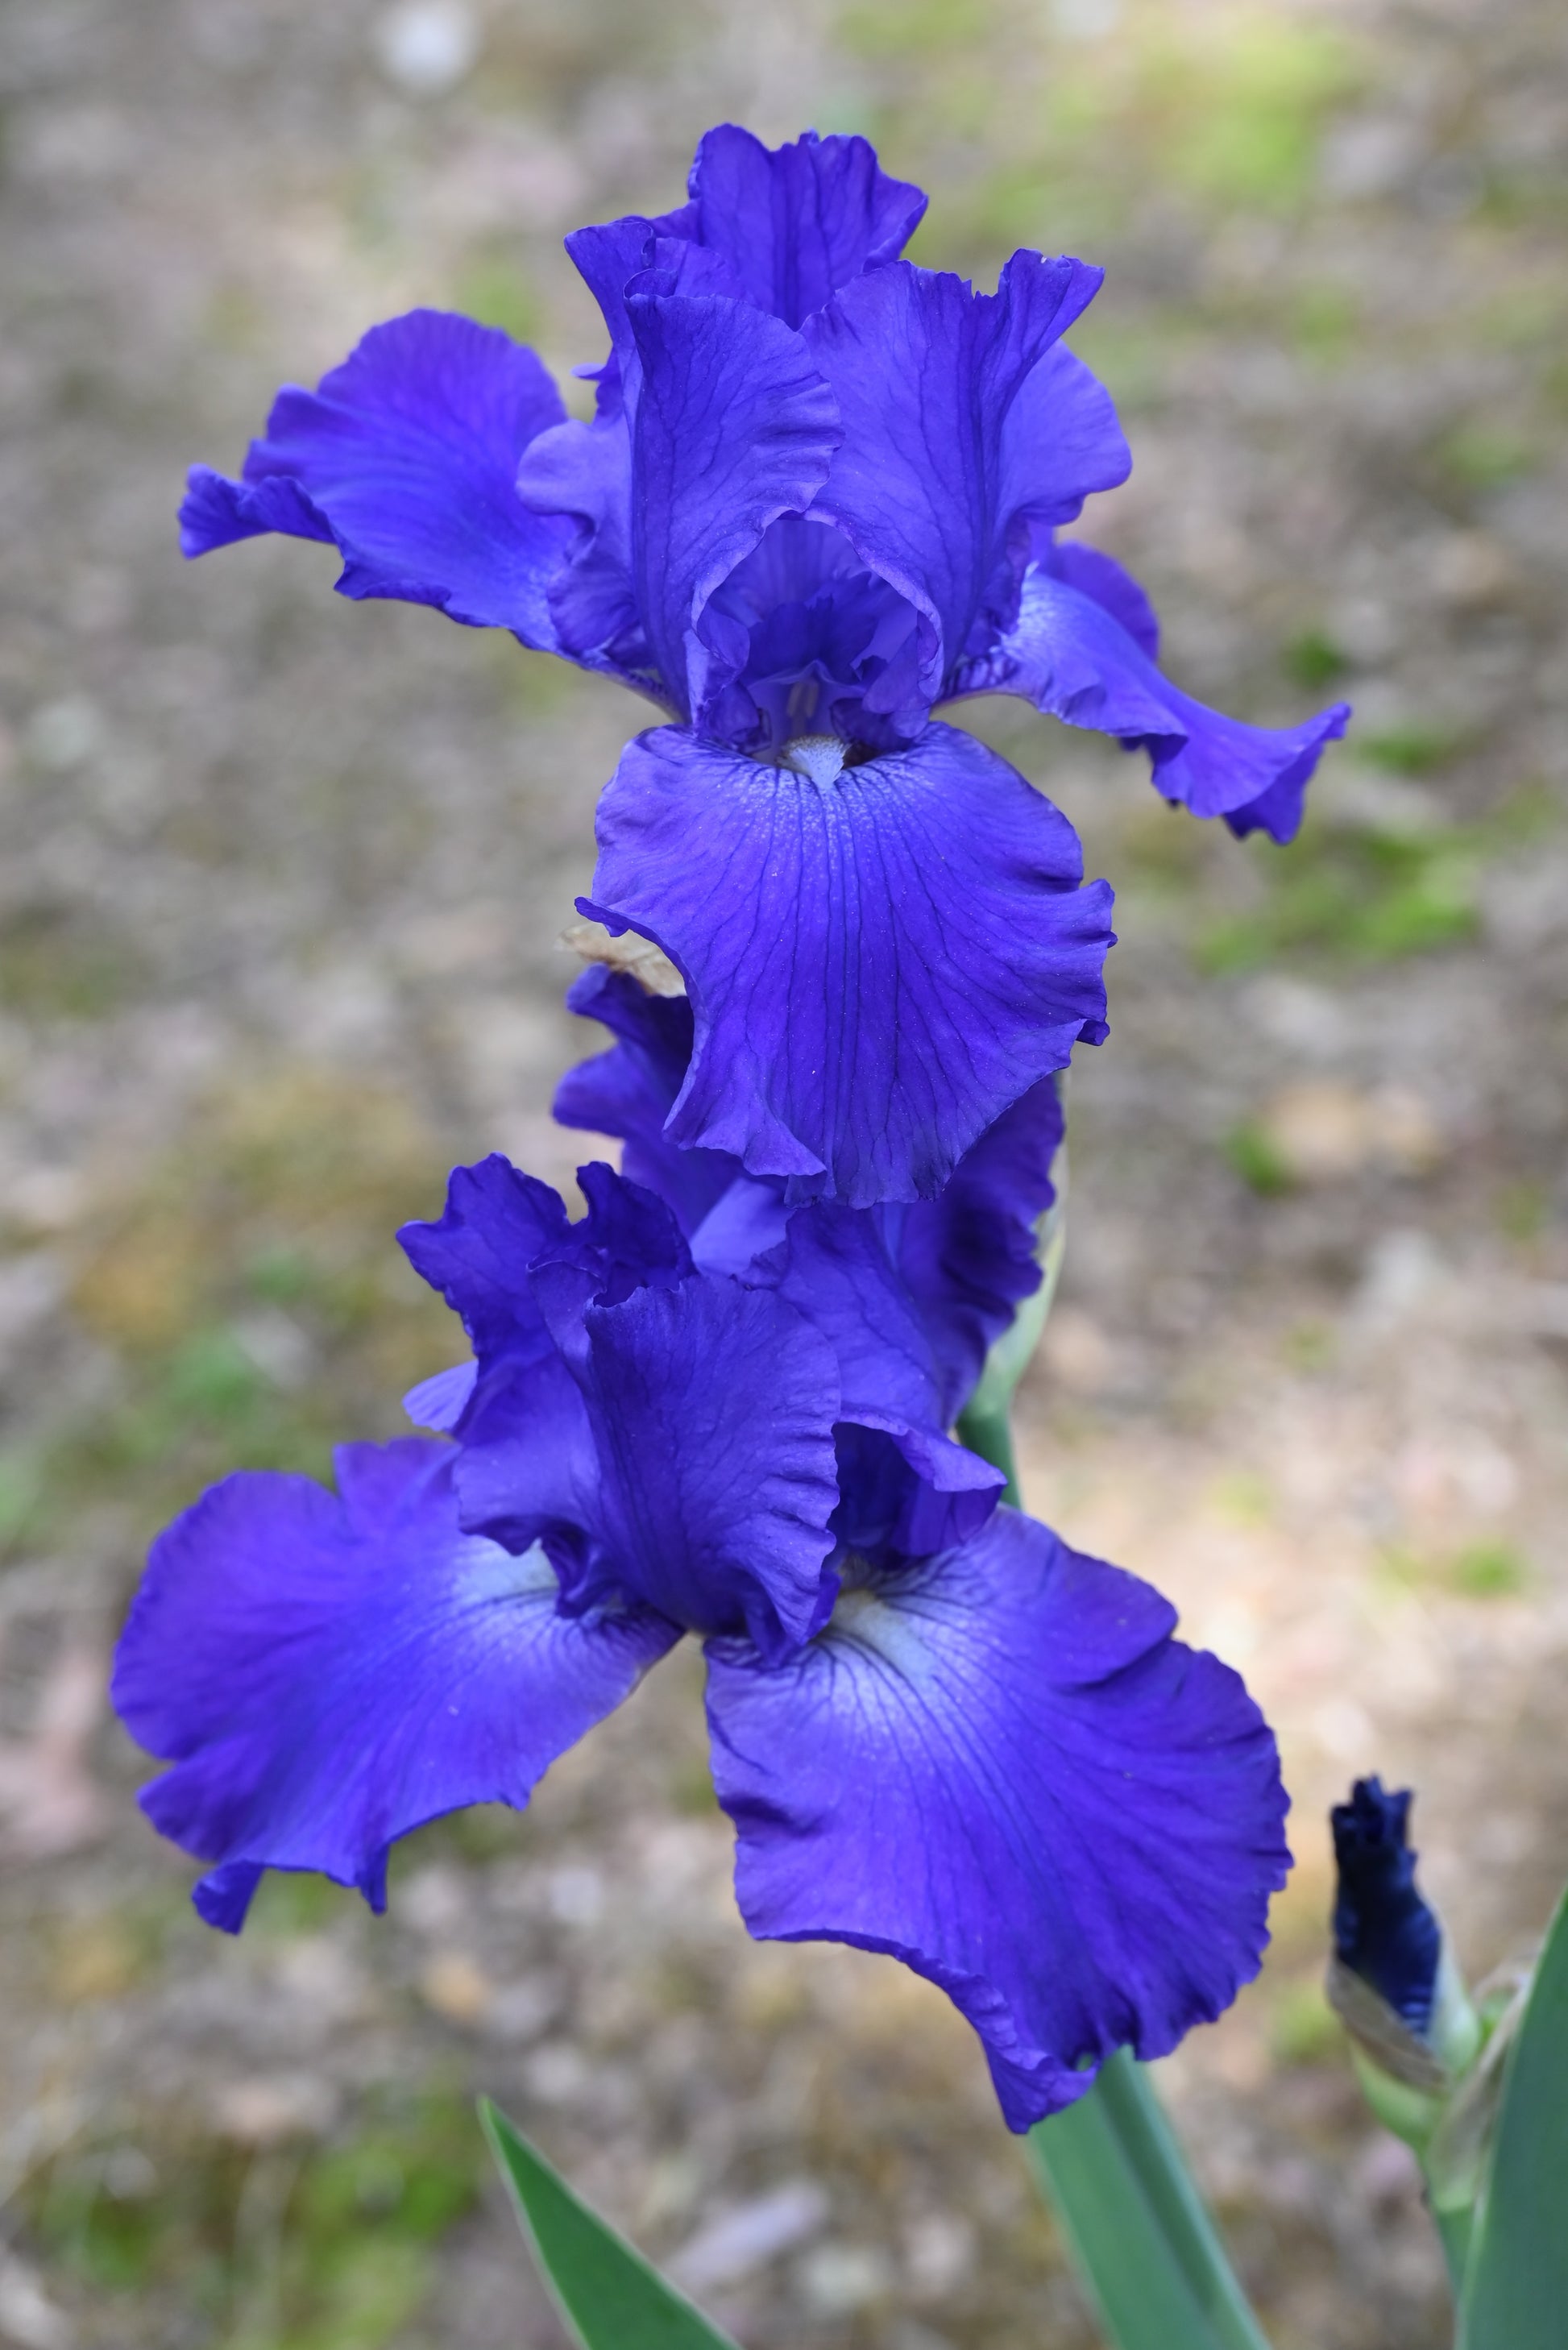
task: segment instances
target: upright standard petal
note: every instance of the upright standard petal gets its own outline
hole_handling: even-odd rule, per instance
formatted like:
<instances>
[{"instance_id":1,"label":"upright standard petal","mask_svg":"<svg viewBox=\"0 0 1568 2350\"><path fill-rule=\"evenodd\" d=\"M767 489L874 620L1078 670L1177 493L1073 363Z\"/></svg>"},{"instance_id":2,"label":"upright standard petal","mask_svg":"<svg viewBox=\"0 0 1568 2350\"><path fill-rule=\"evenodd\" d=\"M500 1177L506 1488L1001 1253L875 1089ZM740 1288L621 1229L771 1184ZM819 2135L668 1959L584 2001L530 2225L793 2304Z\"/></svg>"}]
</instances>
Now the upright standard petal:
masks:
<instances>
[{"instance_id":1,"label":"upright standard petal","mask_svg":"<svg viewBox=\"0 0 1568 2350\"><path fill-rule=\"evenodd\" d=\"M874 150L862 137L805 135L770 151L750 131L724 124L703 134L691 174L690 231L697 242L722 255L751 301L795 328L867 270L897 258L919 223L928 202L921 190L882 172Z\"/></svg>"},{"instance_id":2,"label":"upright standard petal","mask_svg":"<svg viewBox=\"0 0 1568 2350\"><path fill-rule=\"evenodd\" d=\"M781 1180L744 1178L739 1160L728 1153L682 1148L666 1139L665 1127L691 1066L693 1028L690 999L652 997L627 972L595 967L573 983L570 1007L609 1026L618 1042L567 1073L556 1092L554 1113L561 1122L624 1139L623 1171L671 1203L700 1265L756 1280L784 1279L783 1258L764 1275L757 1263L777 1250L790 1226L814 1265L808 1283L803 1256L795 1273L817 1325L840 1285L815 1278L824 1244L845 1250L856 1269L856 1280L843 1295L846 1327L862 1332L878 1369L878 1399L889 1405L885 1378L913 1378L938 1426L950 1426L979 1378L988 1351L1040 1283L1039 1223L1055 1197L1053 1171L1064 1127L1057 1080L1044 1077L991 1126L961 1158L937 1198L860 1211L817 1205L807 1219L784 1204ZM841 1371L852 1394L851 1357L840 1349ZM898 1288L898 1303L885 1295L889 1282Z\"/></svg>"},{"instance_id":3,"label":"upright standard petal","mask_svg":"<svg viewBox=\"0 0 1568 2350\"><path fill-rule=\"evenodd\" d=\"M561 1371L573 1388L575 1419L540 1379L498 1393L466 1428L457 1476L463 1521L518 1549L540 1541L561 1578L564 1607L576 1611L618 1591L699 1632L744 1631L770 1656L789 1652L820 1626L836 1586L824 1575L836 1493L833 1428L839 1408L835 1357L826 1341L780 1299L724 1276L699 1276L667 1289L639 1291L611 1306L595 1305L560 1283L545 1301L561 1339ZM535 1432L541 1405L549 1419Z\"/></svg>"},{"instance_id":4,"label":"upright standard petal","mask_svg":"<svg viewBox=\"0 0 1568 2350\"><path fill-rule=\"evenodd\" d=\"M901 264L867 273L806 327L806 341L838 400L846 438L813 512L840 527L862 556L926 618L926 699L935 702L956 664L992 633L981 616L1012 611L1025 527L1073 519L1086 495L1125 479L1130 461L1107 393L1057 341L1096 292L1103 273L1078 261L1020 252L1003 267L995 296L976 295L965 280Z\"/></svg>"},{"instance_id":5,"label":"upright standard petal","mask_svg":"<svg viewBox=\"0 0 1568 2350\"><path fill-rule=\"evenodd\" d=\"M1241 837L1261 828L1280 843L1293 838L1300 825L1305 789L1326 743L1343 735L1351 711L1342 702L1295 727L1270 729L1230 719L1183 693L1154 665L1143 629L1128 630L1138 615L1125 593L1136 586L1105 557L1102 572L1048 559L1029 567L1015 619L989 652L965 665L953 681L953 692L1017 692L1067 723L1105 732L1150 752L1156 789L1204 818L1221 815ZM1138 590L1143 613L1153 614Z\"/></svg>"},{"instance_id":6,"label":"upright standard petal","mask_svg":"<svg viewBox=\"0 0 1568 2350\"><path fill-rule=\"evenodd\" d=\"M640 365L633 436L632 569L637 599L659 674L693 712L732 674L744 654L717 671L697 632L709 598L782 514L803 511L822 485L841 436L837 406L797 333L742 301L664 291L660 273L635 281L627 303Z\"/></svg>"},{"instance_id":7,"label":"upright standard petal","mask_svg":"<svg viewBox=\"0 0 1568 2350\"><path fill-rule=\"evenodd\" d=\"M384 1908L388 1849L394 1840L444 1812L483 1800L523 1807L548 1764L617 1706L680 1635L675 1626L644 1607L570 1619L556 1612L556 1578L538 1551L519 1558L460 1530L452 1491L452 1448L413 1439L385 1447L347 1446L337 1453L338 1496L302 1476L242 1471L214 1487L158 1539L118 1652L112 1697L130 1734L173 1768L142 1792L143 1807L160 1831L214 1866L197 1887L196 1904L210 1923L236 1931L265 1867L320 1870Z\"/></svg>"},{"instance_id":8,"label":"upright standard petal","mask_svg":"<svg viewBox=\"0 0 1568 2350\"><path fill-rule=\"evenodd\" d=\"M1081 888L1081 850L1067 821L995 754L962 732L931 725L910 748L827 775L758 764L675 729L654 730L630 744L599 806L594 897L581 910L618 932L630 927L653 939L682 971L692 1003L696 1048L666 1131L673 1142L728 1151L753 1173L790 1176L799 1196L822 1194L855 1205L937 1194L964 1151L1012 1101L1067 1060L1075 1041L1103 1038L1110 890L1103 882Z\"/></svg>"},{"instance_id":9,"label":"upright standard petal","mask_svg":"<svg viewBox=\"0 0 1568 2350\"><path fill-rule=\"evenodd\" d=\"M517 476L520 496L540 513L575 516L578 536L552 591L552 606L563 649L589 666L612 670L684 715L727 684L747 656L745 634L729 623L726 634L738 639L726 660L698 632L710 597L781 515L804 509L822 484L841 436L836 406L798 334L736 296L685 290L682 271L654 267L633 277L624 298L628 339L613 392L592 424L572 421L540 438Z\"/></svg>"},{"instance_id":10,"label":"upright standard petal","mask_svg":"<svg viewBox=\"0 0 1568 2350\"><path fill-rule=\"evenodd\" d=\"M555 1190L494 1154L474 1166L452 1170L443 1214L438 1221L410 1222L398 1236L414 1268L456 1311L483 1364L509 1350L529 1351L544 1327L533 1276L543 1263L569 1263L590 1275L590 1295L612 1303L642 1284L677 1280L691 1271L691 1258L672 1214L662 1200L599 1162L577 1170L588 1212L574 1223Z\"/></svg>"},{"instance_id":11,"label":"upright standard petal","mask_svg":"<svg viewBox=\"0 0 1568 2350\"><path fill-rule=\"evenodd\" d=\"M678 1281L691 1272L691 1257L674 1218L662 1201L600 1164L578 1170L588 1213L574 1224L556 1192L496 1154L474 1167L453 1170L441 1219L406 1225L398 1236L415 1270L442 1295L462 1321L476 1358L469 1378L458 1368L421 1383L404 1400L417 1424L453 1430L462 1440L462 1483L465 1522L520 1552L535 1540L543 1523L528 1499L544 1463L561 1514L577 1520L588 1510L599 1471L582 1396L566 1354L580 1351L581 1306L589 1300L620 1301L640 1286ZM572 1582L574 1605L582 1595L578 1577Z\"/></svg>"},{"instance_id":12,"label":"upright standard petal","mask_svg":"<svg viewBox=\"0 0 1568 2350\"><path fill-rule=\"evenodd\" d=\"M382 597L431 605L469 625L504 627L538 650L556 648L546 590L572 534L569 521L530 512L515 492L518 465L529 443L565 417L555 386L536 356L499 331L458 316L420 309L370 330L344 364L324 378L316 394L286 387L275 403L265 439L253 442L239 483L197 467L182 514L182 547L189 556L266 530L331 540L345 557L338 591L353 598Z\"/></svg>"},{"instance_id":13,"label":"upright standard petal","mask_svg":"<svg viewBox=\"0 0 1568 2350\"><path fill-rule=\"evenodd\" d=\"M484 1360L521 1346L529 1350L544 1342L544 1330L527 1278L528 1270L547 1245L565 1243L572 1228L564 1204L553 1188L518 1170L496 1152L472 1167L454 1168L449 1178L446 1201L440 1220L410 1222L399 1232L399 1241L415 1271L442 1295L462 1321L477 1357Z\"/></svg>"},{"instance_id":14,"label":"upright standard petal","mask_svg":"<svg viewBox=\"0 0 1568 2350\"><path fill-rule=\"evenodd\" d=\"M740 1642L711 1643L709 1707L716 1789L738 1829L737 1894L749 1929L762 1939L834 1939L897 1956L945 1990L980 2033L1009 2126L1021 2131L1084 2094L1102 2060L1124 2044L1144 2059L1166 2054L1192 2024L1216 2017L1259 1969L1270 1896L1285 1878L1284 1799L1273 1740L1235 1674L1171 1639L1172 1612L1146 1585L1066 1548L1046 1529L1004 1509L974 1542L904 1574L843 1593L826 1632L795 1659L772 1669Z\"/></svg>"},{"instance_id":15,"label":"upright standard petal","mask_svg":"<svg viewBox=\"0 0 1568 2350\"><path fill-rule=\"evenodd\" d=\"M700 1276L673 1289L640 1292L615 1307L592 1307L587 1316L590 1367L584 1388L597 1444L602 1480L593 1529L626 1590L695 1630L741 1629L768 1655L788 1654L820 1627L836 1587L823 1571L832 1543L827 1525L837 1499L832 1429L839 1412L836 1365L828 1343L781 1299L723 1277Z\"/></svg>"},{"instance_id":16,"label":"upright standard petal","mask_svg":"<svg viewBox=\"0 0 1568 2350\"><path fill-rule=\"evenodd\" d=\"M612 364L624 369L630 335L624 296L628 280L648 263L654 244L685 242L704 249L729 273L734 292L794 328L867 269L896 258L923 215L927 200L920 189L886 175L865 139L808 132L772 151L746 130L727 123L703 134L689 175L690 202L661 216L633 215L575 231L566 239L567 250L600 307L612 339Z\"/></svg>"}]
</instances>

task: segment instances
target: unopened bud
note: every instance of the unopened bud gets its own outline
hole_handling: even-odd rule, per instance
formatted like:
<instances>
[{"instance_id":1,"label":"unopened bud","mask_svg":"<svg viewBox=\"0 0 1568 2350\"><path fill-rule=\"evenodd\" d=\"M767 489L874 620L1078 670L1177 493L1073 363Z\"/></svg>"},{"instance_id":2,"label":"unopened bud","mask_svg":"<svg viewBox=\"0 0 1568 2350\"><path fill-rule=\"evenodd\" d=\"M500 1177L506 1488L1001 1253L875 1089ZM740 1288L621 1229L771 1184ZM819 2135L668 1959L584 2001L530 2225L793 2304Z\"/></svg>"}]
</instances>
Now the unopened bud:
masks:
<instances>
[{"instance_id":1,"label":"unopened bud","mask_svg":"<svg viewBox=\"0 0 1568 2350\"><path fill-rule=\"evenodd\" d=\"M1407 1842L1411 1791L1386 1792L1376 1777L1355 1782L1349 1803L1334 1807L1332 1817L1338 1879L1333 1922L1334 1950L1328 1972L1327 1995L1350 2036L1355 2064L1369 2103L1387 2127L1418 2148L1429 2141L1457 2082L1476 2058L1481 2033L1467 1991L1446 1943L1439 1919L1416 1886L1416 1854Z\"/></svg>"}]
</instances>

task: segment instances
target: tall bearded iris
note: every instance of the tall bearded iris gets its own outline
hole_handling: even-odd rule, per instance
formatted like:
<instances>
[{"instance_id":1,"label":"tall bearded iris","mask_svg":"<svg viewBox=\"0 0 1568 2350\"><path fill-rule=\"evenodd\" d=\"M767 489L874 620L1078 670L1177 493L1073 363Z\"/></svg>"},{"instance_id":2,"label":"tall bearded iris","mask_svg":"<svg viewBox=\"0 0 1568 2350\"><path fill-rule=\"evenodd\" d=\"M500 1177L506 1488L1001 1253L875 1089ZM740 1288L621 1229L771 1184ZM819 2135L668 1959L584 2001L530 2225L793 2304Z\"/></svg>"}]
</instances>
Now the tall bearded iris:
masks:
<instances>
[{"instance_id":1,"label":"tall bearded iris","mask_svg":"<svg viewBox=\"0 0 1568 2350\"><path fill-rule=\"evenodd\" d=\"M570 998L613 1042L562 1082L556 1118L623 1142L623 1167L580 1170L586 1215L499 1157L454 1171L441 1219L405 1229L405 1251L462 1321L470 1353L406 1399L421 1437L340 1452L336 1494L296 1476L241 1472L213 1490L159 1539L120 1647L114 1692L126 1724L171 1767L143 1795L157 1825L208 1864L195 1898L212 1923L237 1930L265 1868L319 1868L383 1905L389 1846L429 1818L481 1799L524 1805L541 1774L685 1635L704 1644L714 1786L737 1831L737 1896L755 1934L833 1938L899 1957L944 1989L981 2035L1007 2120L1020 2129L1081 2096L1111 2051L1159 2055L1255 1972L1286 1856L1275 1744L1236 1676L1179 1643L1159 1596L999 1502L1003 1475L957 1439L992 1351L1043 1279L1036 1252L1062 1128L1056 1077L1078 1039L1102 1037L1109 891L1082 885L1079 845L1062 815L989 749L930 716L940 702L1000 687L1148 748L1167 795L1285 837L1316 754L1344 713L1274 734L1206 712L1159 674L1147 603L1109 559L1054 536L1128 462L1107 398L1061 340L1099 283L1082 263L1016 254L990 296L898 257L924 204L857 140L805 140L774 152L724 129L703 140L685 207L580 232L569 243L610 330L592 422L569 421L535 356L472 322L421 311L375 330L315 394L284 391L238 483L197 469L183 512L188 552L272 529L336 543L344 593L421 600L618 678L662 705L670 722L634 740L600 802L598 866L583 910L664 951L670 994L618 967L591 970Z\"/></svg>"},{"instance_id":2,"label":"tall bearded iris","mask_svg":"<svg viewBox=\"0 0 1568 2350\"><path fill-rule=\"evenodd\" d=\"M1085 887L1073 829L1004 760L930 713L961 696L1001 690L1150 752L1158 788L1199 813L1288 839L1322 745L1344 728L1343 708L1284 731L1231 722L1184 695L1157 667L1158 625L1143 591L1108 556L1056 536L1130 462L1107 394L1061 340L1097 290L1101 273L1077 260L1014 254L992 296L898 257L925 207L919 192L884 174L863 140L809 137L773 152L731 126L701 141L683 207L578 231L567 246L602 307L610 338L592 423L569 421L535 356L472 321L421 310L374 330L315 393L286 390L236 483L198 467L182 516L188 554L273 529L337 544L344 594L422 601L622 680L659 703L671 721L632 742L600 802L598 864L584 911L655 941L680 970L694 1010L694 1049L665 1128L671 1143L733 1155L750 1174L855 1207L933 1197L966 1150L1082 1040L1102 1039L1109 890Z\"/></svg>"},{"instance_id":3,"label":"tall bearded iris","mask_svg":"<svg viewBox=\"0 0 1568 2350\"><path fill-rule=\"evenodd\" d=\"M342 1450L337 1495L298 1476L243 1471L213 1490L159 1540L120 1648L114 1694L129 1728L172 1767L142 1798L158 1826L212 1865L196 1895L209 1921L236 1930L265 1867L322 1869L382 1906L389 1842L452 1806L490 1799L522 1806L547 1764L618 1703L684 1633L705 1643L713 1783L737 1829L737 1898L757 1936L835 1939L898 1956L944 1989L980 2033L1007 2120L1019 2129L1080 2096L1114 2048L1159 2055L1257 1970L1269 1894L1283 1878L1282 1799L1273 1742L1235 1674L1174 1640L1171 1609L1150 1589L996 1501L1001 1476L945 1433L973 1386L988 1339L1038 1276L1031 1247L1061 1126L1049 1082L981 1140L938 1201L868 1211L797 1202L733 1162L670 1152L661 1121L691 1042L690 1007L642 999L624 974L593 974L578 1000L619 1032L613 1049L567 1079L559 1110L618 1122L644 1177L673 1170L667 1195L597 1166L582 1170L588 1213L573 1224L556 1193L496 1158L454 1173L444 1216L402 1234L410 1259L462 1316L472 1355L410 1396L412 1416L451 1437Z\"/></svg>"}]
</instances>

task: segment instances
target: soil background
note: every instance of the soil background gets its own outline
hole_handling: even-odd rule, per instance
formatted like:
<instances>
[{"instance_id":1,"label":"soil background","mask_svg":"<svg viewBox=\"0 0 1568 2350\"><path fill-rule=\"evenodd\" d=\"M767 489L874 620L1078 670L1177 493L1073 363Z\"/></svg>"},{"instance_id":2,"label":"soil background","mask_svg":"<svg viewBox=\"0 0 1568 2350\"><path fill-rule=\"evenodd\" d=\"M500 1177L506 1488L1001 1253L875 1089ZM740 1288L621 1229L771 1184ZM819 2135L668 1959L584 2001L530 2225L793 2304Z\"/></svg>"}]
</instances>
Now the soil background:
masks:
<instances>
[{"instance_id":1,"label":"soil background","mask_svg":"<svg viewBox=\"0 0 1568 2350\"><path fill-rule=\"evenodd\" d=\"M741 1929L729 1888L729 1834L708 1790L695 1655L662 1668L623 1714L551 1773L528 1816L483 1814L411 1839L394 1867L390 1917L308 1879L269 1886L237 1942L192 1917L189 1874L134 1805L146 1766L103 1698L109 1648L150 1533L240 1461L324 1469L337 1436L395 1433L406 1385L453 1357L445 1312L417 1284L391 1242L438 1206L446 1168L494 1148L567 1184L578 1139L551 1128L554 1081L598 1041L562 1011L559 937L592 861L593 806L638 707L597 681L423 609L340 600L325 549L259 541L190 567L176 554L172 511L189 463L234 468L276 383L315 380L371 323L417 302L467 309L535 342L558 369L603 356L591 304L560 249L580 222L676 201L697 134L743 120L771 140L818 127L867 131L933 194L917 256L992 281L1017 244L1082 253L1109 270L1076 343L1123 408L1137 469L1081 525L1146 579L1166 620L1166 662L1189 689L1279 722L1346 691L1358 706L1284 852L1170 814L1136 758L999 702L971 723L1049 789L1116 885L1111 1036L1071 1084L1073 1196L1067 1271L1048 1340L1023 1393L1024 1481L1033 1508L1169 1592L1189 1637L1244 1669L1279 1725L1298 1863L1261 1981L1159 2070L1278 2350L1438 2350L1449 2338L1439 2262L1412 2165L1360 2106L1320 1988L1330 1884L1324 1812L1364 1771L1417 1788L1423 1876L1473 1977L1537 1933L1568 1867L1568 32L1540 0L13 0L0 9L0 2338L22 2350L550 2350L561 2339L486 2173L470 2101L483 2086L754 2350L1085 2350L1096 2338L1048 2219L999 2124L976 2046L939 1994L887 1961L826 1948L760 1947Z\"/></svg>"}]
</instances>

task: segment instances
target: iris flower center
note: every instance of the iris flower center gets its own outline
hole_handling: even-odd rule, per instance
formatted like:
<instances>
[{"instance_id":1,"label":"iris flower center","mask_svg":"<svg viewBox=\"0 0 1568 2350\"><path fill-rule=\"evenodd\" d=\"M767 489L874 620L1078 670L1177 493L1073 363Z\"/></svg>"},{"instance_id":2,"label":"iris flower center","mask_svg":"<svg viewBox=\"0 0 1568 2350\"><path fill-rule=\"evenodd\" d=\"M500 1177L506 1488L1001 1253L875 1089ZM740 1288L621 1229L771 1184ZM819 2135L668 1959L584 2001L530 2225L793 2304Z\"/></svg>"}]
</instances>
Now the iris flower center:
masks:
<instances>
[{"instance_id":1,"label":"iris flower center","mask_svg":"<svg viewBox=\"0 0 1568 2350\"><path fill-rule=\"evenodd\" d=\"M850 745L839 736L825 734L803 734L788 742L783 754L785 763L820 785L827 785L835 781L844 769Z\"/></svg>"}]
</instances>

